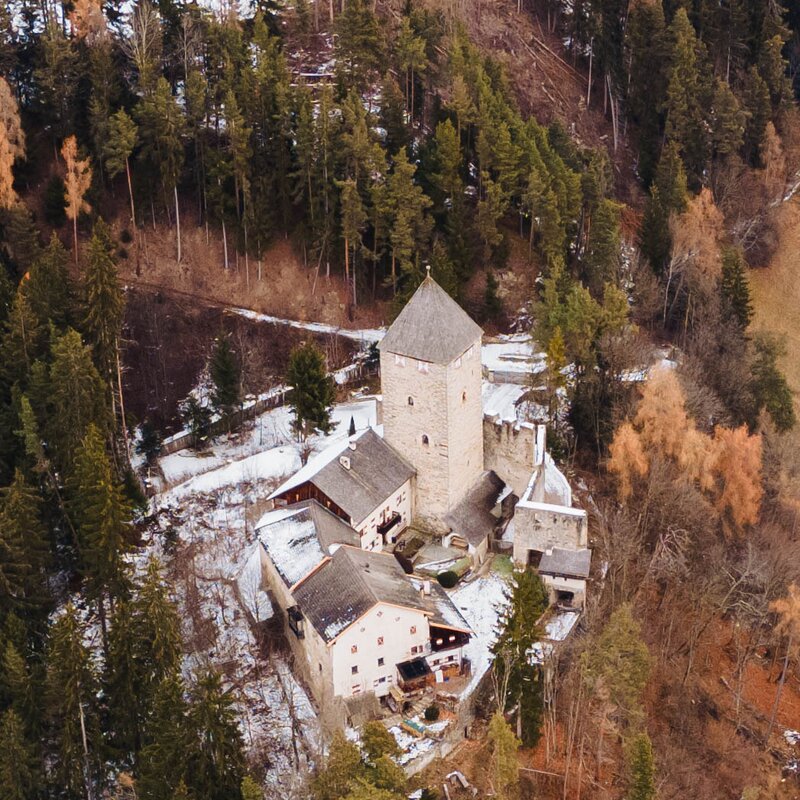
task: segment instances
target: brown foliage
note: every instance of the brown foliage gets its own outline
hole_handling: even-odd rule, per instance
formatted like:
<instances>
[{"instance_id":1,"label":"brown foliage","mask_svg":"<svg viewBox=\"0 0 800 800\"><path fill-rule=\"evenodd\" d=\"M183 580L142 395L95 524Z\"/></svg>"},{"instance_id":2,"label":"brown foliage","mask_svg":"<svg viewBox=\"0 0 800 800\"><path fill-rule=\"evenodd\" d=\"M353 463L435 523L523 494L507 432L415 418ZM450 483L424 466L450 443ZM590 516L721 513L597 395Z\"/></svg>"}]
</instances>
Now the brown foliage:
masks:
<instances>
[{"instance_id":1,"label":"brown foliage","mask_svg":"<svg viewBox=\"0 0 800 800\"><path fill-rule=\"evenodd\" d=\"M13 187L13 164L19 158L24 157L25 151L25 137L21 126L17 102L7 82L0 76L0 208L10 208L18 199Z\"/></svg>"},{"instance_id":2,"label":"brown foliage","mask_svg":"<svg viewBox=\"0 0 800 800\"><path fill-rule=\"evenodd\" d=\"M610 449L609 471L616 475L620 500L627 500L633 492L634 478L650 475L650 485L646 491L648 507L654 498L654 483L685 483L710 496L729 536L758 521L763 493L762 468L762 439L760 435L750 435L745 426L734 429L717 426L713 437L699 430L687 413L684 393L674 370L655 369L646 383L633 422L625 422L618 428ZM652 471L655 464L671 466L670 470L658 469L658 476Z\"/></svg>"},{"instance_id":3,"label":"brown foliage","mask_svg":"<svg viewBox=\"0 0 800 800\"><path fill-rule=\"evenodd\" d=\"M89 158L79 160L76 139L74 135L67 138L62 145L61 154L66 164L66 175L65 182L67 198L67 215L69 219L75 221L81 212L88 212L92 209L83 198L91 185L92 173Z\"/></svg>"},{"instance_id":4,"label":"brown foliage","mask_svg":"<svg viewBox=\"0 0 800 800\"><path fill-rule=\"evenodd\" d=\"M722 514L729 513L735 527L740 529L757 521L763 492L761 477L762 449L761 437L757 435L750 436L745 425L735 429L730 429L719 427L715 430L713 468L720 486L715 502L716 507Z\"/></svg>"},{"instance_id":5,"label":"brown foliage","mask_svg":"<svg viewBox=\"0 0 800 800\"><path fill-rule=\"evenodd\" d=\"M75 0L72 12L68 15L77 39L85 39L87 43L91 45L108 37L108 30L102 8L102 4L97 0Z\"/></svg>"},{"instance_id":6,"label":"brown foliage","mask_svg":"<svg viewBox=\"0 0 800 800\"><path fill-rule=\"evenodd\" d=\"M775 631L786 636L795 643L800 643L800 587L793 583L789 586L788 595L784 598L779 599L770 604L770 609L778 614L778 620Z\"/></svg>"}]
</instances>

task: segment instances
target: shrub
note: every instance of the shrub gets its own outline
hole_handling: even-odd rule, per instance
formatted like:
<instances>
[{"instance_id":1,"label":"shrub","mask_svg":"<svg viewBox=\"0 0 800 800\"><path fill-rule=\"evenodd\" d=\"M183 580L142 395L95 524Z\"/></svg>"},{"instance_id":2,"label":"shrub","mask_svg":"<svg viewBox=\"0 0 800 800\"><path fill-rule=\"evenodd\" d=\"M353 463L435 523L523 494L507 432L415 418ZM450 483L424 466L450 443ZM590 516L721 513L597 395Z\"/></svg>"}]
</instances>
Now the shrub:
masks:
<instances>
[{"instance_id":1,"label":"shrub","mask_svg":"<svg viewBox=\"0 0 800 800\"><path fill-rule=\"evenodd\" d=\"M127 249L123 247L122 247L118 249L117 255L119 259L127 259L129 254L128 253Z\"/></svg>"},{"instance_id":2,"label":"shrub","mask_svg":"<svg viewBox=\"0 0 800 800\"><path fill-rule=\"evenodd\" d=\"M120 234L120 241L124 244L129 244L133 238L131 233L127 229L123 229Z\"/></svg>"},{"instance_id":3,"label":"shrub","mask_svg":"<svg viewBox=\"0 0 800 800\"><path fill-rule=\"evenodd\" d=\"M439 705L433 704L427 707L424 712L424 717L427 722L434 722L438 720L440 715L440 710Z\"/></svg>"},{"instance_id":4,"label":"shrub","mask_svg":"<svg viewBox=\"0 0 800 800\"><path fill-rule=\"evenodd\" d=\"M437 579L439 583L442 587L447 589L452 588L457 584L459 577L457 573L452 570L448 570L438 574Z\"/></svg>"}]
</instances>

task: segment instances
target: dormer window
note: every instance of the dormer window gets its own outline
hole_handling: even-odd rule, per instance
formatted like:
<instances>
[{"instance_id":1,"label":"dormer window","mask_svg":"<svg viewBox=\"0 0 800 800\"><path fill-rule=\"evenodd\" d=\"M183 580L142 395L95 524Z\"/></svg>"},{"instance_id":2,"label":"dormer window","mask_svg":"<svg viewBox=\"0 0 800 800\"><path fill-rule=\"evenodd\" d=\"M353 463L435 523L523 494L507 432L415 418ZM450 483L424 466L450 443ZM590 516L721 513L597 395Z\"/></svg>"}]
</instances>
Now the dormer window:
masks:
<instances>
[{"instance_id":1,"label":"dormer window","mask_svg":"<svg viewBox=\"0 0 800 800\"><path fill-rule=\"evenodd\" d=\"M474 353L474 346L470 346L466 353L465 357L468 359L471 359Z\"/></svg>"},{"instance_id":2,"label":"dormer window","mask_svg":"<svg viewBox=\"0 0 800 800\"><path fill-rule=\"evenodd\" d=\"M418 371L422 373L429 373L430 369L430 366L428 362L420 361L418 363Z\"/></svg>"},{"instance_id":3,"label":"dormer window","mask_svg":"<svg viewBox=\"0 0 800 800\"><path fill-rule=\"evenodd\" d=\"M414 400L412 396L409 396L408 399L408 405L410 406L414 406Z\"/></svg>"},{"instance_id":4,"label":"dormer window","mask_svg":"<svg viewBox=\"0 0 800 800\"><path fill-rule=\"evenodd\" d=\"M395 364L399 366L405 366L405 357L398 354L395 354Z\"/></svg>"},{"instance_id":5,"label":"dormer window","mask_svg":"<svg viewBox=\"0 0 800 800\"><path fill-rule=\"evenodd\" d=\"M423 433L422 438L422 442L423 446L428 446L429 444L429 437Z\"/></svg>"},{"instance_id":6,"label":"dormer window","mask_svg":"<svg viewBox=\"0 0 800 800\"><path fill-rule=\"evenodd\" d=\"M455 360L454 364L454 368L460 368L462 364L462 358L460 357Z\"/></svg>"}]
</instances>

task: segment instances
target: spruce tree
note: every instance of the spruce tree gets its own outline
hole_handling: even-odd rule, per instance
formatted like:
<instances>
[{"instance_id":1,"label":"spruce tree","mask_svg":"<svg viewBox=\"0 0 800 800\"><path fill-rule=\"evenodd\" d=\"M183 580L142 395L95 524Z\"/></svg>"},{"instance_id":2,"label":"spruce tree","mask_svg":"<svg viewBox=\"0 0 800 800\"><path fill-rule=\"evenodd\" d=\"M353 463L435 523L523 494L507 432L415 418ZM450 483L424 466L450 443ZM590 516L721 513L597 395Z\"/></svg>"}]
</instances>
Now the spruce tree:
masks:
<instances>
[{"instance_id":1,"label":"spruce tree","mask_svg":"<svg viewBox=\"0 0 800 800\"><path fill-rule=\"evenodd\" d=\"M130 160L137 142L138 130L136 124L124 109L120 109L109 119L108 135L104 145L104 152L106 167L109 175L112 179L125 170L131 210L131 222L135 231L136 221L135 206L130 167Z\"/></svg>"},{"instance_id":2,"label":"spruce tree","mask_svg":"<svg viewBox=\"0 0 800 800\"><path fill-rule=\"evenodd\" d=\"M57 328L63 328L71 320L73 303L72 290L67 267L69 257L67 252L56 235L52 234L49 245L34 262L22 287L31 309L42 325L46 326L51 321Z\"/></svg>"},{"instance_id":3,"label":"spruce tree","mask_svg":"<svg viewBox=\"0 0 800 800\"><path fill-rule=\"evenodd\" d=\"M347 739L342 731L336 730L334 734L328 750L328 755L324 767L313 780L311 788L314 800L338 800L346 795L358 779L366 777L366 770L358 747Z\"/></svg>"},{"instance_id":4,"label":"spruce tree","mask_svg":"<svg viewBox=\"0 0 800 800\"><path fill-rule=\"evenodd\" d=\"M129 572L125 557L132 547L133 532L131 522L131 510L120 483L116 479L102 435L97 427L90 423L75 460L74 468L69 482L72 516L77 528L79 549L82 571L86 580L86 590L89 598L96 601L104 634L106 630L106 614L109 602L113 604L115 599L127 597L130 589Z\"/></svg>"},{"instance_id":5,"label":"spruce tree","mask_svg":"<svg viewBox=\"0 0 800 800\"><path fill-rule=\"evenodd\" d=\"M619 282L620 252L621 243L620 220L621 205L605 198L599 204L592 218L592 226L584 260L587 283L596 296L600 296L604 285L609 282L615 284Z\"/></svg>"},{"instance_id":6,"label":"spruce tree","mask_svg":"<svg viewBox=\"0 0 800 800\"><path fill-rule=\"evenodd\" d=\"M48 411L44 426L45 437L57 466L68 474L71 470L73 461L90 425L94 425L100 432L106 430L107 422L106 392L105 385L92 361L90 348L84 345L77 331L69 329L65 334L54 341L51 347L52 362L49 372L47 407Z\"/></svg>"},{"instance_id":7,"label":"spruce tree","mask_svg":"<svg viewBox=\"0 0 800 800\"><path fill-rule=\"evenodd\" d=\"M23 389L27 384L33 363L44 355L47 345L47 327L41 323L31 307L24 291L18 290L14 297L8 317L5 321L3 333L0 343L0 387L6 398L10 399L11 387L17 382Z\"/></svg>"},{"instance_id":8,"label":"spruce tree","mask_svg":"<svg viewBox=\"0 0 800 800\"><path fill-rule=\"evenodd\" d=\"M180 667L182 644L180 620L176 609L168 594L168 589L161 573L161 563L155 558L150 558L145 574L138 588L133 605L134 640L139 667L139 691L149 703L159 686Z\"/></svg>"},{"instance_id":9,"label":"spruce tree","mask_svg":"<svg viewBox=\"0 0 800 800\"><path fill-rule=\"evenodd\" d=\"M742 253L738 248L726 248L722 255L722 271L720 288L725 309L732 317L741 331L745 331L749 325L753 315L747 271L747 266Z\"/></svg>"},{"instance_id":10,"label":"spruce tree","mask_svg":"<svg viewBox=\"0 0 800 800\"><path fill-rule=\"evenodd\" d=\"M742 94L742 102L747 114L747 119L745 124L743 149L745 158L754 166L762 166L761 157L761 149L765 139L767 126L771 116L771 109L769 87L760 74L756 66L751 66L745 79Z\"/></svg>"},{"instance_id":11,"label":"spruce tree","mask_svg":"<svg viewBox=\"0 0 800 800\"><path fill-rule=\"evenodd\" d=\"M785 377L778 365L778 359L785 355L786 349L784 344L774 337L764 334L755 336L754 347L756 355L752 366L752 388L756 416L763 408L768 412L777 430L782 433L790 430L796 425L796 416L794 408L794 397Z\"/></svg>"},{"instance_id":12,"label":"spruce tree","mask_svg":"<svg viewBox=\"0 0 800 800\"><path fill-rule=\"evenodd\" d=\"M21 471L17 468L11 485L0 491L0 617L12 612L25 620L31 634L43 624L51 605L47 582L47 568L50 562L50 553L44 527L41 521L40 498L34 489L29 485Z\"/></svg>"},{"instance_id":13,"label":"spruce tree","mask_svg":"<svg viewBox=\"0 0 800 800\"><path fill-rule=\"evenodd\" d=\"M337 68L342 84L355 88L359 92L364 89L371 74L378 68L381 58L382 44L377 20L370 4L363 0L349 0L338 20L336 27L338 35L337 44Z\"/></svg>"},{"instance_id":14,"label":"spruce tree","mask_svg":"<svg viewBox=\"0 0 800 800\"><path fill-rule=\"evenodd\" d=\"M199 449L204 446L210 434L212 418L211 410L205 404L200 402L194 395L189 395L183 403L180 408L182 422L192 435L192 447Z\"/></svg>"},{"instance_id":15,"label":"spruce tree","mask_svg":"<svg viewBox=\"0 0 800 800\"><path fill-rule=\"evenodd\" d=\"M40 783L39 765L36 758L34 746L27 738L21 719L13 710L7 710L0 718L0 795L6 800L35 800Z\"/></svg>"},{"instance_id":16,"label":"spruce tree","mask_svg":"<svg viewBox=\"0 0 800 800\"><path fill-rule=\"evenodd\" d=\"M498 698L499 702L505 701L505 709L516 708L517 733L526 747L534 746L539 739L542 716L542 677L538 668L529 663L529 651L543 634L537 622L549 603L546 590L540 578L534 571L527 569L515 573L513 583L508 594L508 605L501 623L502 628L492 649L495 656L495 669L499 686L506 688L506 698Z\"/></svg>"},{"instance_id":17,"label":"spruce tree","mask_svg":"<svg viewBox=\"0 0 800 800\"><path fill-rule=\"evenodd\" d=\"M97 684L92 655L84 643L84 629L72 604L68 604L63 613L52 625L47 656L47 672L46 695L48 712L57 755L53 762L52 783L68 798L86 797L87 783L95 780L100 741L97 713Z\"/></svg>"},{"instance_id":18,"label":"spruce tree","mask_svg":"<svg viewBox=\"0 0 800 800\"><path fill-rule=\"evenodd\" d=\"M188 783L196 800L239 800L241 796L241 785L244 774L244 762L243 743L236 716L232 691L223 689L221 674L211 669L198 677L192 692L189 714L189 723L192 737L187 754L188 770Z\"/></svg>"},{"instance_id":19,"label":"spruce tree","mask_svg":"<svg viewBox=\"0 0 800 800\"><path fill-rule=\"evenodd\" d=\"M227 335L221 334L216 339L209 363L209 372L213 384L212 399L215 409L224 415L230 415L239 405L241 401L241 374L239 362Z\"/></svg>"},{"instance_id":20,"label":"spruce tree","mask_svg":"<svg viewBox=\"0 0 800 800\"><path fill-rule=\"evenodd\" d=\"M187 761L191 737L187 714L188 708L185 696L185 688L178 670L162 679L155 693L152 712L145 726L145 744L139 755L139 766L140 776L138 785L139 797L143 800L174 800L182 784L185 798L189 796L186 786L188 768Z\"/></svg>"},{"instance_id":21,"label":"spruce tree","mask_svg":"<svg viewBox=\"0 0 800 800\"><path fill-rule=\"evenodd\" d=\"M657 795L654 760L651 739L645 731L634 736L626 746L626 757L628 772L628 792L626 796L627 800L655 800Z\"/></svg>"},{"instance_id":22,"label":"spruce tree","mask_svg":"<svg viewBox=\"0 0 800 800\"><path fill-rule=\"evenodd\" d=\"M289 404L294 413L293 429L304 440L316 430L327 433L332 429L330 410L335 398L334 380L327 374L324 355L310 340L293 349L290 358L286 381L292 388Z\"/></svg>"}]
</instances>

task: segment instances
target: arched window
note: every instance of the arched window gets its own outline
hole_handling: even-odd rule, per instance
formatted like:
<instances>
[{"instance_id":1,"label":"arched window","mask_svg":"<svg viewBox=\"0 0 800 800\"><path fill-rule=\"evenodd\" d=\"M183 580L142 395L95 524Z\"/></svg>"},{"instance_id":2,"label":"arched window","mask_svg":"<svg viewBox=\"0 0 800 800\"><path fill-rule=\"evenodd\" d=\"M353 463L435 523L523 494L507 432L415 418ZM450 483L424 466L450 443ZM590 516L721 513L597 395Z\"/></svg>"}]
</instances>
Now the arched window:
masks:
<instances>
[{"instance_id":1,"label":"arched window","mask_svg":"<svg viewBox=\"0 0 800 800\"><path fill-rule=\"evenodd\" d=\"M429 445L429 437L423 433L422 438L422 443L425 447Z\"/></svg>"},{"instance_id":2,"label":"arched window","mask_svg":"<svg viewBox=\"0 0 800 800\"><path fill-rule=\"evenodd\" d=\"M414 406L414 400L412 396L409 396L408 399L408 405L410 406Z\"/></svg>"}]
</instances>

